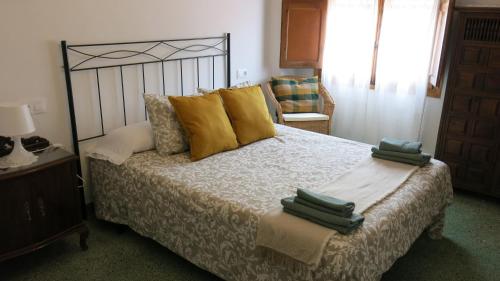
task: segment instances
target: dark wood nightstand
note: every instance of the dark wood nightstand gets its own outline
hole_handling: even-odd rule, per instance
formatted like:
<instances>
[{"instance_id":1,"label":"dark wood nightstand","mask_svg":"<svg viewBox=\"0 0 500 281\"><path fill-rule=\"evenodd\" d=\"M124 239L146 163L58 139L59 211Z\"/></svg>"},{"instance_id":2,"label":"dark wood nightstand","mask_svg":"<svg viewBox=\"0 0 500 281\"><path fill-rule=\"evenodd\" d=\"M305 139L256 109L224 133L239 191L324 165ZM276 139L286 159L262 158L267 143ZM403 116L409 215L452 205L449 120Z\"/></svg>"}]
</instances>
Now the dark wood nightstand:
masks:
<instances>
[{"instance_id":1,"label":"dark wood nightstand","mask_svg":"<svg viewBox=\"0 0 500 281\"><path fill-rule=\"evenodd\" d=\"M77 186L77 165L78 157L64 150L56 148L38 154L38 161L28 166L4 170L0 170L0 261L4 260L36 250L70 234L80 233L80 245L83 250L87 249L86 241L89 234L88 228L83 221L79 193Z\"/></svg>"}]
</instances>

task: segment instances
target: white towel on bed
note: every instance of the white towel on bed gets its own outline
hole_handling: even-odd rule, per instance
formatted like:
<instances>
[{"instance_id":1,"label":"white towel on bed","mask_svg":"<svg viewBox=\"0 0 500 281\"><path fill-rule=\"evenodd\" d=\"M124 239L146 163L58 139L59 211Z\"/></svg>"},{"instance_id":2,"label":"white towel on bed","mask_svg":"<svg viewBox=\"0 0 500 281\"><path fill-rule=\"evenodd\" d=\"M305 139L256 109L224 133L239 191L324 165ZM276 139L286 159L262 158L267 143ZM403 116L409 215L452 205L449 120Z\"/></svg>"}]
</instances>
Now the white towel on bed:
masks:
<instances>
[{"instance_id":1,"label":"white towel on bed","mask_svg":"<svg viewBox=\"0 0 500 281\"><path fill-rule=\"evenodd\" d=\"M416 171L419 167L406 164L369 157L371 158L364 160L357 166L332 182L314 191L319 193L355 203L355 213L361 213L382 200L395 191ZM318 266L322 256L324 248L331 237L336 231L283 212L281 207L277 207L261 216L258 227L256 241L257 246L266 247L299 261L313 268Z\"/></svg>"}]
</instances>

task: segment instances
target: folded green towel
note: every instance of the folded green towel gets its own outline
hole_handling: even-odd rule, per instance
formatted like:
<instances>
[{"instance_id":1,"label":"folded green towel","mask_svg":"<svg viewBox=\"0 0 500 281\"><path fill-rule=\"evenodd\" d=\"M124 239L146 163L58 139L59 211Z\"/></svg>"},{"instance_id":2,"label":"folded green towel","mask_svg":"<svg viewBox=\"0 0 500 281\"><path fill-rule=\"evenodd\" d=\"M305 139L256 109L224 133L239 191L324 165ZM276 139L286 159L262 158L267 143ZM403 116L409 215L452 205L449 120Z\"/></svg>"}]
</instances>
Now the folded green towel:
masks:
<instances>
[{"instance_id":1,"label":"folded green towel","mask_svg":"<svg viewBox=\"0 0 500 281\"><path fill-rule=\"evenodd\" d=\"M318 210L327 212L333 214L337 214L343 217L351 217L353 211L355 207L354 203L328 196L312 192L304 189L298 188L297 191L297 196L295 200L304 205L318 209ZM325 209L331 210L329 212L324 210Z\"/></svg>"},{"instance_id":2,"label":"folded green towel","mask_svg":"<svg viewBox=\"0 0 500 281\"><path fill-rule=\"evenodd\" d=\"M342 226L328 223L315 218L303 213L297 212L291 209L284 207L283 210L285 212L295 216L298 217L308 220L312 222L337 231L342 234L348 234L350 233L359 227L362 223L358 225L347 227Z\"/></svg>"},{"instance_id":3,"label":"folded green towel","mask_svg":"<svg viewBox=\"0 0 500 281\"><path fill-rule=\"evenodd\" d=\"M379 148L380 150L393 151L395 152L410 153L416 154L421 153L422 143L420 142L414 142L389 138L383 138L380 143Z\"/></svg>"},{"instance_id":4,"label":"folded green towel","mask_svg":"<svg viewBox=\"0 0 500 281\"><path fill-rule=\"evenodd\" d=\"M372 153L372 157L378 158L386 160L404 163L418 166L422 167L429 163L429 160L423 160L421 161L404 158L386 155L387 154L382 154L374 152Z\"/></svg>"},{"instance_id":5,"label":"folded green towel","mask_svg":"<svg viewBox=\"0 0 500 281\"><path fill-rule=\"evenodd\" d=\"M401 158L416 161L425 162L429 162L431 158L431 155L424 153L417 153L419 154L411 153L405 153L390 151L382 150L378 148L374 147L372 147L371 151L379 155L385 155L387 156Z\"/></svg>"},{"instance_id":6,"label":"folded green towel","mask_svg":"<svg viewBox=\"0 0 500 281\"><path fill-rule=\"evenodd\" d=\"M328 224L335 225L343 227L350 228L358 226L364 221L364 217L362 215L354 214L349 218L341 217L320 211L316 209L294 202L294 197L289 197L281 200L281 204L288 209L307 216L321 221Z\"/></svg>"},{"instance_id":7,"label":"folded green towel","mask_svg":"<svg viewBox=\"0 0 500 281\"><path fill-rule=\"evenodd\" d=\"M349 218L352 216L352 211L354 210L349 210L347 209L343 211L339 211L316 204L312 203L309 201L302 199L298 197L294 197L294 202L300 204L316 209L323 212L338 216L340 217Z\"/></svg>"},{"instance_id":8,"label":"folded green towel","mask_svg":"<svg viewBox=\"0 0 500 281\"><path fill-rule=\"evenodd\" d=\"M283 208L283 211L290 214L310 221L328 228L336 230L340 233L343 234L348 234L350 233L358 227L344 227L336 225L329 224L322 221L294 211L287 208Z\"/></svg>"}]
</instances>

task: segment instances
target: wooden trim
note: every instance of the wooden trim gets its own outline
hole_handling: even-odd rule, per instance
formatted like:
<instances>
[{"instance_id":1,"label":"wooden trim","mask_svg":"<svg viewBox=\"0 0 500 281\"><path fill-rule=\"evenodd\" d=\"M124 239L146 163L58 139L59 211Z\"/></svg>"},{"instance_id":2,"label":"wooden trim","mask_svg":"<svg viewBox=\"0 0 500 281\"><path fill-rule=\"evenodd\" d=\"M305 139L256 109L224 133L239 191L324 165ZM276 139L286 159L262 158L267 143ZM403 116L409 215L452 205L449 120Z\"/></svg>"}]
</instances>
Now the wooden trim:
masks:
<instances>
[{"instance_id":1,"label":"wooden trim","mask_svg":"<svg viewBox=\"0 0 500 281\"><path fill-rule=\"evenodd\" d=\"M44 247L52 243L57 241L62 238L75 233L79 233L81 235L85 235L86 232L87 238L89 230L83 222L63 231L56 234L44 240L30 245L4 254L0 256L0 262L22 255L35 251Z\"/></svg>"},{"instance_id":2,"label":"wooden trim","mask_svg":"<svg viewBox=\"0 0 500 281\"><path fill-rule=\"evenodd\" d=\"M441 96L442 88L440 87L436 87L432 85L429 82L427 92L427 97L440 98Z\"/></svg>"},{"instance_id":3,"label":"wooden trim","mask_svg":"<svg viewBox=\"0 0 500 281\"><path fill-rule=\"evenodd\" d=\"M79 159L79 157L71 153L67 152L62 152L62 155L56 159L48 161L42 164L39 164L41 154L46 153L50 153L50 151L46 151L38 154L39 160L31 165L18 167L19 168L10 168L13 170L9 172L9 169L5 170L4 173L0 174L0 180L6 180L12 178L21 176L42 170L44 170L50 167L56 166L69 161L74 161Z\"/></svg>"},{"instance_id":4,"label":"wooden trim","mask_svg":"<svg viewBox=\"0 0 500 281\"><path fill-rule=\"evenodd\" d=\"M375 40L374 45L372 61L372 67L370 83L370 89L374 89L375 84L376 80L376 73L378 54L378 50L380 38L382 23L385 0L378 0L378 12L376 30Z\"/></svg>"},{"instance_id":5,"label":"wooden trim","mask_svg":"<svg viewBox=\"0 0 500 281\"><path fill-rule=\"evenodd\" d=\"M444 73L446 58L446 53L448 48L449 36L450 31L449 31L453 15L453 8L455 4L455 0L449 0L448 6L447 9L447 15L446 13L447 18L445 24L445 29L444 33L440 60L439 65L438 75L436 87L441 88L442 81Z\"/></svg>"},{"instance_id":6,"label":"wooden trim","mask_svg":"<svg viewBox=\"0 0 500 281\"><path fill-rule=\"evenodd\" d=\"M455 4L454 7L454 9L461 12L465 12L492 13L496 13L500 12L500 6L495 7L477 6L460 6ZM456 2L455 0L453 1Z\"/></svg>"},{"instance_id":7,"label":"wooden trim","mask_svg":"<svg viewBox=\"0 0 500 281\"><path fill-rule=\"evenodd\" d=\"M440 98L442 93L442 83L443 83L446 64L447 55L446 54L449 50L449 46L450 28L453 16L453 13L455 4L455 0L449 0L447 5L446 22L445 22L443 39L442 43L441 52L439 63L439 67L437 73L436 84L428 83L428 87L427 96L429 97ZM436 44L440 42L434 42L434 49L436 48ZM447 3L443 2L442 5Z\"/></svg>"}]
</instances>

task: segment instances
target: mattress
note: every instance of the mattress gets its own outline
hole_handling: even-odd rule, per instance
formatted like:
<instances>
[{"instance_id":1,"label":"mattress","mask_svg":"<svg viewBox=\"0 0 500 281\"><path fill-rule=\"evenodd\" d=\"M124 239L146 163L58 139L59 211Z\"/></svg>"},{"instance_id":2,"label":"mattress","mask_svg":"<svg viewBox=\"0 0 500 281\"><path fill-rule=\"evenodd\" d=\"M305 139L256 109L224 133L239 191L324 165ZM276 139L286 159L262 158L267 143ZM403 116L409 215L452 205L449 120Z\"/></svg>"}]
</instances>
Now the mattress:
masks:
<instances>
[{"instance_id":1,"label":"mattress","mask_svg":"<svg viewBox=\"0 0 500 281\"><path fill-rule=\"evenodd\" d=\"M141 235L151 238L198 266L211 272L226 280L378 280L392 265L396 260L407 252L413 242L426 230L436 239L442 231L445 207L452 201L452 190L449 169L444 163L434 160L428 165L419 169L395 192L366 211L364 225L350 235L335 234L327 244L318 268L312 270L269 257L265 250L255 245L256 231L260 216L279 205L280 199L295 194L297 188L316 189L332 181L354 167L362 160L370 156L370 145L282 126L276 125L278 136L251 144L232 151L221 153L196 162L190 162L188 152L161 158L154 150L136 154L119 166L105 161L92 159L90 169L96 215L100 219L129 226Z\"/></svg>"}]
</instances>

